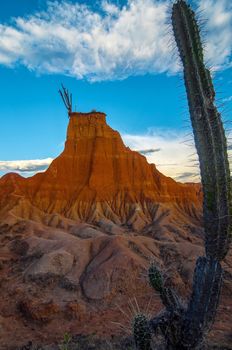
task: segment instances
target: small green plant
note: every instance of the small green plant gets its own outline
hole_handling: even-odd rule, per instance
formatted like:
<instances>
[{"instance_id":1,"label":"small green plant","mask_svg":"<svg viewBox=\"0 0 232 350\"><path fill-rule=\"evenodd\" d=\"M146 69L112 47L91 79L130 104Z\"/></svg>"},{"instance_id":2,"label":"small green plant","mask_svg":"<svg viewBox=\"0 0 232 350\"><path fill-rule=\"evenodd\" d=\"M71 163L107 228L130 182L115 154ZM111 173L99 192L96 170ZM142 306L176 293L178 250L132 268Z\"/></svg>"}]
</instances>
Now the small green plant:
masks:
<instances>
[{"instance_id":1,"label":"small green plant","mask_svg":"<svg viewBox=\"0 0 232 350\"><path fill-rule=\"evenodd\" d=\"M59 349L62 350L69 350L69 346L72 340L72 336L68 333L65 333L63 339L63 341L61 345L59 345Z\"/></svg>"},{"instance_id":2,"label":"small green plant","mask_svg":"<svg viewBox=\"0 0 232 350\"><path fill-rule=\"evenodd\" d=\"M151 332L149 324L149 321L144 314L140 313L136 315L133 322L133 328L135 343L139 350L140 349L147 350L151 350Z\"/></svg>"},{"instance_id":3,"label":"small green plant","mask_svg":"<svg viewBox=\"0 0 232 350\"><path fill-rule=\"evenodd\" d=\"M153 287L157 292L161 292L163 288L163 277L160 271L155 265L156 264L152 263L149 268L148 272L149 282L152 288Z\"/></svg>"}]
</instances>

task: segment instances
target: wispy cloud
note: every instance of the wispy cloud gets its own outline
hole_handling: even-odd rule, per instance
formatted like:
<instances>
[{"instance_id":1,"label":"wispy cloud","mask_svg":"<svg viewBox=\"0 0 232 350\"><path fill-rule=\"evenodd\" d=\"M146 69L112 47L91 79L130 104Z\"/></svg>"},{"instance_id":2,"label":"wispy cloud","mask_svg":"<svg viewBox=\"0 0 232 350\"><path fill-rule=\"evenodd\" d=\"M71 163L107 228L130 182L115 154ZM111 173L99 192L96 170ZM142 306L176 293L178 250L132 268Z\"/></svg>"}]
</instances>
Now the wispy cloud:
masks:
<instances>
[{"instance_id":1,"label":"wispy cloud","mask_svg":"<svg viewBox=\"0 0 232 350\"><path fill-rule=\"evenodd\" d=\"M47 11L38 13L27 18L16 18L13 26L0 25L0 61L4 64L13 65L18 62L33 70L43 73L62 73L74 76L80 79L85 78L92 80L121 79L130 75L168 71L173 72L177 70L176 63L171 59L167 43L169 39L165 24L167 17L167 5L166 1L140 0L130 0L128 4L120 8L105 1L101 1L101 5L99 13L83 4L72 4L67 1L48 1Z\"/></svg>"},{"instance_id":2,"label":"wispy cloud","mask_svg":"<svg viewBox=\"0 0 232 350\"><path fill-rule=\"evenodd\" d=\"M187 133L177 130L162 128L158 129L154 128L150 128L147 133L138 135L126 134L122 134L123 142L133 150L144 149L159 149L159 152L144 154L146 157L149 163L154 163L159 171L165 175L171 177L177 181L186 182L200 182L200 171L198 158L194 144L193 136L187 132ZM228 146L229 156L232 149L232 145L228 141ZM232 137L231 131L226 132L229 141ZM232 161L230 157L231 163Z\"/></svg>"},{"instance_id":3,"label":"wispy cloud","mask_svg":"<svg viewBox=\"0 0 232 350\"><path fill-rule=\"evenodd\" d=\"M182 173L181 173L175 176L174 178L176 181L185 182L196 182L196 179L198 183L199 179L199 174L195 172L184 172Z\"/></svg>"},{"instance_id":4,"label":"wispy cloud","mask_svg":"<svg viewBox=\"0 0 232 350\"><path fill-rule=\"evenodd\" d=\"M12 171L22 173L33 173L46 170L48 166L49 166L53 159L51 158L46 158L46 159L26 160L22 160L4 161L0 161L0 171L8 172Z\"/></svg>"},{"instance_id":5,"label":"wispy cloud","mask_svg":"<svg viewBox=\"0 0 232 350\"><path fill-rule=\"evenodd\" d=\"M146 155L150 155L156 152L158 152L162 150L159 148L154 149L150 148L151 149L136 150L138 152L146 156Z\"/></svg>"},{"instance_id":6,"label":"wispy cloud","mask_svg":"<svg viewBox=\"0 0 232 350\"><path fill-rule=\"evenodd\" d=\"M139 75L148 73L155 74L163 72L174 73L178 71L178 59L174 57L169 44L172 40L172 35L167 29L167 21L169 17L170 2L166 0L128 0L127 4L122 7L117 6L113 3L105 0L101 2L98 11L83 4L73 3L64 0L62 1L47 1L47 11L37 13L25 18L21 17L15 19L12 25L0 24L0 63L5 65L12 66L19 64L25 65L28 69L43 73L60 73L69 75L80 79L84 78L94 81L125 78L131 75ZM231 7L230 0L195 0L205 12L205 17L209 19L206 26L208 31L206 53L208 58L218 69L231 63L231 52L232 48L231 35Z\"/></svg>"},{"instance_id":7,"label":"wispy cloud","mask_svg":"<svg viewBox=\"0 0 232 350\"><path fill-rule=\"evenodd\" d=\"M203 12L201 15L206 21L205 28L207 32L205 35L205 50L207 59L211 65L213 65L216 70L227 67L231 66L232 58L231 60L232 44L231 36L232 28L232 4L231 0L198 0L199 11Z\"/></svg>"},{"instance_id":8,"label":"wispy cloud","mask_svg":"<svg viewBox=\"0 0 232 350\"><path fill-rule=\"evenodd\" d=\"M151 129L145 134L141 135L123 134L122 137L126 145L130 147L132 150L145 149L159 149L159 152L149 153L145 155L149 163L154 163L161 172L167 176L169 176L183 182L188 181L199 182L199 169L197 165L197 156L195 148L193 145L188 146L184 143L190 136L178 130L164 129ZM189 176L191 172L192 176Z\"/></svg>"},{"instance_id":9,"label":"wispy cloud","mask_svg":"<svg viewBox=\"0 0 232 350\"><path fill-rule=\"evenodd\" d=\"M230 96L225 98L221 101L225 102L229 102L232 101L232 96Z\"/></svg>"}]
</instances>

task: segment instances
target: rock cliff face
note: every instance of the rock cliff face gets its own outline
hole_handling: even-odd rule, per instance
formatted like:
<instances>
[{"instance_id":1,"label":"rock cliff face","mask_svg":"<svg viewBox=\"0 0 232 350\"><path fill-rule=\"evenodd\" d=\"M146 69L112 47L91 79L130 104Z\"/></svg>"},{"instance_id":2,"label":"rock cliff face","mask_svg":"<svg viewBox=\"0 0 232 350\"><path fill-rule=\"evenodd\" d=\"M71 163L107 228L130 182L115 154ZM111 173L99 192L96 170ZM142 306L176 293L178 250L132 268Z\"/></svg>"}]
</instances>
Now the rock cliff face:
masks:
<instances>
[{"instance_id":1,"label":"rock cliff face","mask_svg":"<svg viewBox=\"0 0 232 350\"><path fill-rule=\"evenodd\" d=\"M55 159L47 170L30 178L25 179L15 174L9 174L0 179L0 218L10 213L23 218L43 221L46 215L59 214L66 218L91 222L98 222L103 218L118 224L127 224L140 229L155 220L160 205L168 208L170 204L184 213L194 217L198 216L201 201L200 186L192 184L181 184L161 174L156 168L154 164L148 164L145 157L125 146L119 133L110 128L106 122L106 117L104 113L93 112L89 113L72 113L70 117L64 151Z\"/></svg>"}]
</instances>

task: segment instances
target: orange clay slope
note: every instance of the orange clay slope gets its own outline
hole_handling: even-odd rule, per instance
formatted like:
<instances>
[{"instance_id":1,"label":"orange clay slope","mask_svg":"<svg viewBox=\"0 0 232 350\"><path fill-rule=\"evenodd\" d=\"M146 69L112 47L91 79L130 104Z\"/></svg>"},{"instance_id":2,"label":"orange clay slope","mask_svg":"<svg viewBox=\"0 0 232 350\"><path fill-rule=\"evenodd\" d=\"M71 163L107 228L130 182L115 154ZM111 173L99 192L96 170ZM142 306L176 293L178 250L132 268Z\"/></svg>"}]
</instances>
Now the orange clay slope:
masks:
<instances>
[{"instance_id":1,"label":"orange clay slope","mask_svg":"<svg viewBox=\"0 0 232 350\"><path fill-rule=\"evenodd\" d=\"M17 174L11 173L4 176L0 179L0 219L4 221L15 221L19 218L29 219L37 221L43 221L45 216L56 214L72 220L90 222L97 222L103 218L118 224L131 225L135 229L141 229L155 219L160 205L169 208L170 204L177 210L183 212L188 216L199 218L202 196L199 184L186 184L178 183L160 173L153 164L149 164L145 157L125 146L119 133L111 128L106 122L106 114L98 112L89 113L72 113L70 117L64 151L55 159L44 173L39 173L30 178L24 178Z\"/></svg>"}]
</instances>

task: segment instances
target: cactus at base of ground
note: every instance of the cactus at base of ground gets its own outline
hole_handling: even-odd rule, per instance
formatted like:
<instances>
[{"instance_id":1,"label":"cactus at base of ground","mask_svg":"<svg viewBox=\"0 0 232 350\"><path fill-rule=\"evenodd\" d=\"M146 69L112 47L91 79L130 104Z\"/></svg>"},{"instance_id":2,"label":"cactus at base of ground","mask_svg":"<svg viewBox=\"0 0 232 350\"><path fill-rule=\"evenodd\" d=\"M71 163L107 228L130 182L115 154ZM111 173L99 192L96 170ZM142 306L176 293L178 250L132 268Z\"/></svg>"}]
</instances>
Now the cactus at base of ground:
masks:
<instances>
[{"instance_id":1,"label":"cactus at base of ground","mask_svg":"<svg viewBox=\"0 0 232 350\"><path fill-rule=\"evenodd\" d=\"M151 332L149 324L149 322L146 317L145 315L140 313L136 315L133 321L133 331L135 343L138 349L145 350L151 350Z\"/></svg>"},{"instance_id":2,"label":"cactus at base of ground","mask_svg":"<svg viewBox=\"0 0 232 350\"><path fill-rule=\"evenodd\" d=\"M206 256L198 258L194 273L192 294L187 307L183 306L173 289L165 288L161 272L154 265L150 266L148 275L150 284L159 294L166 309L162 314L150 320L149 327L155 333L160 330L166 341L167 349L178 350L191 350L202 349L205 336L210 329L214 321L219 300L223 273L220 263L225 257L229 249L231 238L231 215L232 211L231 200L231 181L227 151L227 143L221 117L215 104L215 93L210 72L205 66L199 28L193 11L185 0L178 0L173 4L172 13L172 20L173 30L183 67L185 84L195 143L199 159L203 194L203 214L205 237L205 248ZM136 345L138 349L144 350L139 341L139 330L137 329ZM136 327L140 327L138 322Z\"/></svg>"}]
</instances>

